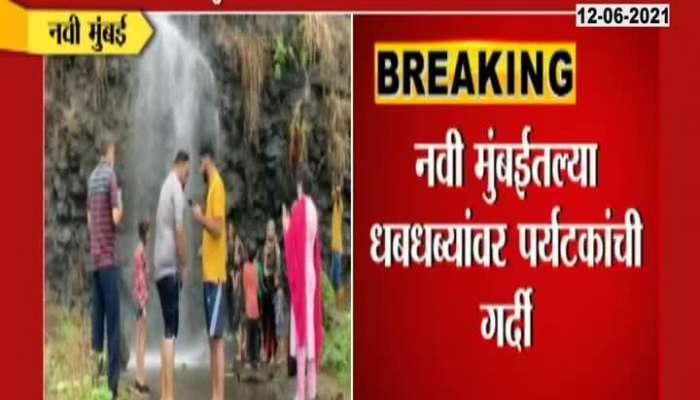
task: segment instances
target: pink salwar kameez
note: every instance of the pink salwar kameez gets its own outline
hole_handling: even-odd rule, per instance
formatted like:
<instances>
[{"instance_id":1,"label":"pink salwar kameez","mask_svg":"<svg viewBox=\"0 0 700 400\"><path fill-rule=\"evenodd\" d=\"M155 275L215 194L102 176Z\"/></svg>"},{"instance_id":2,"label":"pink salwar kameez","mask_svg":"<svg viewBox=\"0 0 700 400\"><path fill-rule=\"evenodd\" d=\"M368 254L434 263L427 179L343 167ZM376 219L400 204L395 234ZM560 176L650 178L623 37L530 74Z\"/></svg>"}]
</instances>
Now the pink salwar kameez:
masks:
<instances>
[{"instance_id":1,"label":"pink salwar kameez","mask_svg":"<svg viewBox=\"0 0 700 400\"><path fill-rule=\"evenodd\" d=\"M323 341L321 297L321 248L319 235L317 210L312 200L303 194L292 207L288 229L285 235L285 248L291 297L291 314L290 347L291 354L297 358L297 400L315 399L316 395L318 369Z\"/></svg>"}]
</instances>

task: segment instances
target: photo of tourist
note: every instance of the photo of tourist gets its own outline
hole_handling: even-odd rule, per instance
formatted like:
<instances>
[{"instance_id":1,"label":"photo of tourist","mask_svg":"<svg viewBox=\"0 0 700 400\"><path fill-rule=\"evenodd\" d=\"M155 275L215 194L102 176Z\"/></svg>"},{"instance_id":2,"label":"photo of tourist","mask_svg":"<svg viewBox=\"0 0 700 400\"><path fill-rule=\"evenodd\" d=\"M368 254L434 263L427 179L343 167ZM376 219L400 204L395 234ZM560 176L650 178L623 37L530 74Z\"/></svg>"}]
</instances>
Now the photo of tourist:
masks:
<instances>
[{"instance_id":1,"label":"photo of tourist","mask_svg":"<svg viewBox=\"0 0 700 400\"><path fill-rule=\"evenodd\" d=\"M146 14L155 32L142 54L132 57L48 57L45 66L45 393L46 399L327 399L350 398L351 332L351 70L351 21L348 15L324 14L266 15L176 15Z\"/></svg>"}]
</instances>

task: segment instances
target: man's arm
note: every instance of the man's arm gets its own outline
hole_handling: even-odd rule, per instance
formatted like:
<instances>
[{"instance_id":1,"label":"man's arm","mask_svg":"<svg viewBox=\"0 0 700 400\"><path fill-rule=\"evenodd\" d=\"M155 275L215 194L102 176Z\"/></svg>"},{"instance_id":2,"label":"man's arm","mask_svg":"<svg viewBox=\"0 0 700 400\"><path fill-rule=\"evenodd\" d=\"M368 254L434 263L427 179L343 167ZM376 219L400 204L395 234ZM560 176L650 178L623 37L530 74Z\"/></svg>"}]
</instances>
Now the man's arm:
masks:
<instances>
[{"instance_id":1,"label":"man's arm","mask_svg":"<svg viewBox=\"0 0 700 400\"><path fill-rule=\"evenodd\" d=\"M110 195L112 207L112 219L115 226L117 226L121 223L123 212L122 214L121 194L118 189L116 175L112 173L112 177L110 181Z\"/></svg>"},{"instance_id":2,"label":"man's arm","mask_svg":"<svg viewBox=\"0 0 700 400\"><path fill-rule=\"evenodd\" d=\"M186 236L184 226L184 216L185 200L184 193L180 190L176 190L172 198L174 215L175 233L176 255L179 270L185 268L187 264L186 251L187 242L186 241Z\"/></svg>"},{"instance_id":3,"label":"man's arm","mask_svg":"<svg viewBox=\"0 0 700 400\"><path fill-rule=\"evenodd\" d=\"M193 214L196 220L212 235L216 237L220 236L223 230L224 222L223 218L218 217L216 218L211 218L207 217L201 213L201 208L195 206L198 211L195 211Z\"/></svg>"},{"instance_id":4,"label":"man's arm","mask_svg":"<svg viewBox=\"0 0 700 400\"><path fill-rule=\"evenodd\" d=\"M186 265L186 237L184 227L182 223L178 223L175 228L176 244L176 252L178 263L178 268L184 268Z\"/></svg>"},{"instance_id":5,"label":"man's arm","mask_svg":"<svg viewBox=\"0 0 700 400\"><path fill-rule=\"evenodd\" d=\"M211 211L212 217L207 217L202 213L201 206L195 205L193 209L193 216L207 231L211 235L218 238L222 233L224 229L225 202L226 204L225 193L223 187L217 185L212 192L213 200L211 203L212 209Z\"/></svg>"},{"instance_id":6,"label":"man's arm","mask_svg":"<svg viewBox=\"0 0 700 400\"><path fill-rule=\"evenodd\" d=\"M112 217L114 225L119 226L120 223L122 219L123 214L121 209L116 207L112 209Z\"/></svg>"}]
</instances>

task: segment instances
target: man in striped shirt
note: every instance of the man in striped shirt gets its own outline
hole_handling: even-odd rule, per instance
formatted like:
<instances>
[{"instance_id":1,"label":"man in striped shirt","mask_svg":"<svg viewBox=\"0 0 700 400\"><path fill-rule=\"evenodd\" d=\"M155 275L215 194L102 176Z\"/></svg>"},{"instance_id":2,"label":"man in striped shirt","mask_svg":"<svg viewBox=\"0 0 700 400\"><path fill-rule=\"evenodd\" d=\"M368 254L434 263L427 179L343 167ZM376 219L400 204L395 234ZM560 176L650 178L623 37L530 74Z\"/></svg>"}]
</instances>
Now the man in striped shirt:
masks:
<instances>
[{"instance_id":1,"label":"man in striped shirt","mask_svg":"<svg viewBox=\"0 0 700 400\"><path fill-rule=\"evenodd\" d=\"M108 370L108 383L114 399L116 399L120 368L119 361L120 350L119 315L119 273L116 256L116 229L122 219L121 194L114 169L115 151L115 142L107 137L100 147L100 161L90 175L88 181L87 211L88 227L93 265L92 274L93 285L92 346L94 351L100 355L103 349L105 320L107 328Z\"/></svg>"}]
</instances>

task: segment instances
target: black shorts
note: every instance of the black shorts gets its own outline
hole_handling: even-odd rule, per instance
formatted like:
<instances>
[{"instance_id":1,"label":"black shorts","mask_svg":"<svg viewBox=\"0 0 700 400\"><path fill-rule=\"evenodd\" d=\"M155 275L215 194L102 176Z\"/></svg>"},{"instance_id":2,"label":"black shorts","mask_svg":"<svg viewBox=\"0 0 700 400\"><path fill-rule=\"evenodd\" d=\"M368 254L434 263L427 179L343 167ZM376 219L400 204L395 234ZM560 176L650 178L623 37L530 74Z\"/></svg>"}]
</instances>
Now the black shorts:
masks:
<instances>
[{"instance_id":1,"label":"black shorts","mask_svg":"<svg viewBox=\"0 0 700 400\"><path fill-rule=\"evenodd\" d=\"M177 275L168 275L158 280L157 285L162 311L164 331L164 337L167 339L173 339L177 337L179 324L179 301L180 283Z\"/></svg>"}]
</instances>

